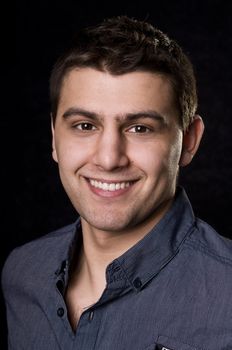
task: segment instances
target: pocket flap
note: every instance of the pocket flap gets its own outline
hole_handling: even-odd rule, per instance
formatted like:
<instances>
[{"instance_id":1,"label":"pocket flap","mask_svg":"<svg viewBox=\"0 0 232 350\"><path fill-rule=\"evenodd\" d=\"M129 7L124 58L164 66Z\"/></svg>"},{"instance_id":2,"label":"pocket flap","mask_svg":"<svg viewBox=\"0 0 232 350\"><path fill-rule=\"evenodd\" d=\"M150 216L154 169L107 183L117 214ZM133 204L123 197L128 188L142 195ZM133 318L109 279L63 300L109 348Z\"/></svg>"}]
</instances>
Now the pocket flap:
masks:
<instances>
[{"instance_id":1,"label":"pocket flap","mask_svg":"<svg viewBox=\"0 0 232 350\"><path fill-rule=\"evenodd\" d=\"M161 335L158 338L156 349L159 350L200 350L200 348L183 343L176 339Z\"/></svg>"}]
</instances>

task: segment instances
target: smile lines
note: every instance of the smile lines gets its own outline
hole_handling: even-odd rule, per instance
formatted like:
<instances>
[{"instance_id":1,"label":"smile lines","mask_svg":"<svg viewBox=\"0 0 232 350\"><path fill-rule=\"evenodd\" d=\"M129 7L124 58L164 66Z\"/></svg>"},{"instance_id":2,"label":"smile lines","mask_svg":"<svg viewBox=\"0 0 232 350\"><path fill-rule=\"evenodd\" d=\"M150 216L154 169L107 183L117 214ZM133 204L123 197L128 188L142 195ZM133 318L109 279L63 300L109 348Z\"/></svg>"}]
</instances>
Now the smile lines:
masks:
<instances>
[{"instance_id":1,"label":"smile lines","mask_svg":"<svg viewBox=\"0 0 232 350\"><path fill-rule=\"evenodd\" d=\"M111 192L124 189L129 187L131 184L131 182L124 182L108 183L95 180L91 179L89 179L90 185L96 188L97 188L101 189L105 191L111 191Z\"/></svg>"}]
</instances>

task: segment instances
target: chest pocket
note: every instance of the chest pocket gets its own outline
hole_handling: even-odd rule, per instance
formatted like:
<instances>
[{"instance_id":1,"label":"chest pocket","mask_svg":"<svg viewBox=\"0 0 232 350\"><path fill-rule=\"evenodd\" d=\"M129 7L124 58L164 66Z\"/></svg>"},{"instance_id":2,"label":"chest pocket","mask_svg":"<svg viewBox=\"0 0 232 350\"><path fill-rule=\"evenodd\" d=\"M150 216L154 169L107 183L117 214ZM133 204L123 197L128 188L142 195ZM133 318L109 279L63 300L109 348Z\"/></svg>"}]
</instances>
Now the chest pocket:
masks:
<instances>
[{"instance_id":1,"label":"chest pocket","mask_svg":"<svg viewBox=\"0 0 232 350\"><path fill-rule=\"evenodd\" d=\"M206 349L205 349L197 347L183 343L176 339L165 336L160 335L158 337L156 345L154 344L146 348L145 350L208 350Z\"/></svg>"},{"instance_id":2,"label":"chest pocket","mask_svg":"<svg viewBox=\"0 0 232 350\"><path fill-rule=\"evenodd\" d=\"M168 336L162 336L162 335L158 337L157 344L155 350L203 350L201 347L201 349L197 347L193 346L191 346L185 343L181 343L179 340L167 337ZM206 350L208 349L203 349Z\"/></svg>"}]
</instances>

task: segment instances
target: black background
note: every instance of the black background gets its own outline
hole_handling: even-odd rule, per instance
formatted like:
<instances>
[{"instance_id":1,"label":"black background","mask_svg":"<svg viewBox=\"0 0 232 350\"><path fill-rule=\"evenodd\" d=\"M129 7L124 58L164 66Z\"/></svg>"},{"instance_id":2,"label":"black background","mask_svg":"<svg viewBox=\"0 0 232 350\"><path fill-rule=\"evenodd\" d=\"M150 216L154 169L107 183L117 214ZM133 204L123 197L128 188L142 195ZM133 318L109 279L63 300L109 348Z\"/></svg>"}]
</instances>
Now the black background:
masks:
<instances>
[{"instance_id":1,"label":"black background","mask_svg":"<svg viewBox=\"0 0 232 350\"><path fill-rule=\"evenodd\" d=\"M191 165L183 169L179 181L185 188L190 198L196 215L208 222L223 236L232 238L232 226L230 212L232 205L232 142L231 138L232 124L231 102L232 98L231 88L232 70L232 6L230 1L162 1L143 2L137 4L133 2L117 2L42 1L38 2L21 1L16 4L9 2L6 10L2 11L2 17L6 22L2 30L1 55L3 62L1 66L2 104L0 121L1 131L1 215L1 267L9 252L15 247L75 220L76 214L61 186L56 165L51 158L51 141L48 90L48 79L54 61L70 41L76 29L97 23L107 17L126 14L135 18L147 20L177 40L191 58L195 68L198 86L199 104L198 112L203 117L206 128L199 152L195 157ZM6 348L6 329L3 303L1 301L1 350Z\"/></svg>"}]
</instances>

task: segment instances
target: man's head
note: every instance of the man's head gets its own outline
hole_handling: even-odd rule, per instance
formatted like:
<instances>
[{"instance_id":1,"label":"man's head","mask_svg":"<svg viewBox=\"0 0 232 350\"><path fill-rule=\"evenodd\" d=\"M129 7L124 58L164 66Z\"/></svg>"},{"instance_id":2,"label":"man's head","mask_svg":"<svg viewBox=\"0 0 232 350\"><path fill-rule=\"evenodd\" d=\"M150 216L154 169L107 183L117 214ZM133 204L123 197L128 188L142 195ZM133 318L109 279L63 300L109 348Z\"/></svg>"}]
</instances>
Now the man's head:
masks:
<instances>
[{"instance_id":1,"label":"man's head","mask_svg":"<svg viewBox=\"0 0 232 350\"><path fill-rule=\"evenodd\" d=\"M61 58L55 66L51 78L53 157L58 164L62 183L70 199L82 219L82 224L99 230L110 232L136 232L140 235L148 231L162 216L169 206L174 196L179 167L189 164L198 148L203 130L203 124L200 118L194 115L196 107L196 97L195 82L191 65L179 47L159 31L145 23L123 17L106 21L94 29L89 29L79 37L75 47Z\"/></svg>"},{"instance_id":2,"label":"man's head","mask_svg":"<svg viewBox=\"0 0 232 350\"><path fill-rule=\"evenodd\" d=\"M129 18L125 16L121 16L107 20L95 27L90 27L79 33L74 41L72 46L57 62L53 70L50 81L50 89L52 116L54 121L55 120L60 97L60 93L64 78L70 70L77 68L89 67L102 71L106 71L113 75L122 75L130 72L141 71L160 73L166 76L171 84L177 109L178 108L180 123L184 131L187 129L194 117L197 106L197 96L195 79L191 63L178 44L172 40L165 34L148 23Z\"/></svg>"}]
</instances>

